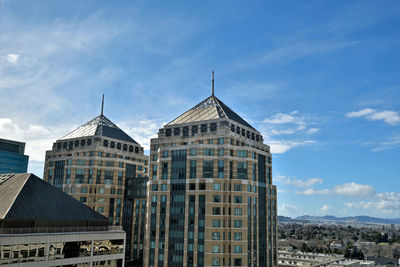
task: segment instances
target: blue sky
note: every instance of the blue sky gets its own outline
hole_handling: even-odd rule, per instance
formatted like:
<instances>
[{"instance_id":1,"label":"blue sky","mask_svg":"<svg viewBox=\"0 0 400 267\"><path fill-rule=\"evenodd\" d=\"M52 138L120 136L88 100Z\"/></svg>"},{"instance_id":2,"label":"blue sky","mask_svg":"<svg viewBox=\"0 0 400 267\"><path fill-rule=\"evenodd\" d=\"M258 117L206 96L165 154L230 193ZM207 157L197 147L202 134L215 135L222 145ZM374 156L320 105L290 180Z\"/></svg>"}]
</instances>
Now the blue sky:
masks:
<instances>
[{"instance_id":1,"label":"blue sky","mask_svg":"<svg viewBox=\"0 0 400 267\"><path fill-rule=\"evenodd\" d=\"M26 153L30 156L29 170L42 177L45 150L51 148L51 143L100 113L101 94L105 93L105 114L146 148L160 127L210 95L211 70L215 70L215 90L218 97L262 132L273 153L274 182L279 186L279 215L365 215L400 218L400 1L390 1L252 1L244 5L242 1L33 1L2 0L0 11L0 137L27 141Z\"/></svg>"}]
</instances>

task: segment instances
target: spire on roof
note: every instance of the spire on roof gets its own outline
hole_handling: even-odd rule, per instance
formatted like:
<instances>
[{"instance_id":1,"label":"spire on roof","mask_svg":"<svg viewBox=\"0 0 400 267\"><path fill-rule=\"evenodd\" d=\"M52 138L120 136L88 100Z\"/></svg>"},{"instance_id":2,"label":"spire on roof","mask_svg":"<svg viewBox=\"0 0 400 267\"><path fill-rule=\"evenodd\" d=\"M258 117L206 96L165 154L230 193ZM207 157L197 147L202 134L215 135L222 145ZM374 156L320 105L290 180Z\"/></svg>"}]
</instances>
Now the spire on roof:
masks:
<instances>
[{"instance_id":1,"label":"spire on roof","mask_svg":"<svg viewBox=\"0 0 400 267\"><path fill-rule=\"evenodd\" d=\"M102 96L102 100L101 111L101 115L103 115L104 101L104 93Z\"/></svg>"},{"instance_id":2,"label":"spire on roof","mask_svg":"<svg viewBox=\"0 0 400 267\"><path fill-rule=\"evenodd\" d=\"M212 96L214 96L214 71L212 71Z\"/></svg>"}]
</instances>

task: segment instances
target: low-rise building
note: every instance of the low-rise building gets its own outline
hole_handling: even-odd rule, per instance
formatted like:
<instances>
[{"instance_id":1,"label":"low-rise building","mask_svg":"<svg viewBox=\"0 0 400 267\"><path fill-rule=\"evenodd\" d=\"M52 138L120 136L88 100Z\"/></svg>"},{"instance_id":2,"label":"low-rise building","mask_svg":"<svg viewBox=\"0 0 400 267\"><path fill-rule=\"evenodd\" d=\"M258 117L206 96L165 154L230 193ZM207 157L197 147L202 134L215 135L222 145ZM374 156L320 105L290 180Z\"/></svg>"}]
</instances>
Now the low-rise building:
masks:
<instances>
[{"instance_id":1,"label":"low-rise building","mask_svg":"<svg viewBox=\"0 0 400 267\"><path fill-rule=\"evenodd\" d=\"M25 149L25 143L12 140L0 139L0 174L5 173L26 173L27 171L29 156L24 155Z\"/></svg>"},{"instance_id":2,"label":"low-rise building","mask_svg":"<svg viewBox=\"0 0 400 267\"><path fill-rule=\"evenodd\" d=\"M0 174L0 265L15 266L114 266L124 266L124 258L126 235L121 226L108 226L108 219L67 194L32 174Z\"/></svg>"},{"instance_id":3,"label":"low-rise building","mask_svg":"<svg viewBox=\"0 0 400 267\"><path fill-rule=\"evenodd\" d=\"M327 266L344 260L344 256L336 254L331 254L311 253L298 251L288 251L278 250L278 267L288 267L301 266L305 267L310 266Z\"/></svg>"}]
</instances>

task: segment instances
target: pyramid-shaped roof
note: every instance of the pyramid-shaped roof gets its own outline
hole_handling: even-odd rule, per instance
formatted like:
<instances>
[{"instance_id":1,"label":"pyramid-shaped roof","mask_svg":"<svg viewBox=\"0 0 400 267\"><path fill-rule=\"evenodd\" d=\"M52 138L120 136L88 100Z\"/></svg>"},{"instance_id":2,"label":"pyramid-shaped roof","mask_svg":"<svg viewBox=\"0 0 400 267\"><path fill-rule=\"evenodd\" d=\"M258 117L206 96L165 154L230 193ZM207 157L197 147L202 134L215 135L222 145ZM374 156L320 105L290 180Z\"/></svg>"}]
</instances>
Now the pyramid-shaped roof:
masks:
<instances>
[{"instance_id":1,"label":"pyramid-shaped roof","mask_svg":"<svg viewBox=\"0 0 400 267\"><path fill-rule=\"evenodd\" d=\"M208 120L221 119L226 118L245 126L255 130L252 126L226 105L223 102L213 95L212 95L178 117L172 121L167 124L167 126L202 121Z\"/></svg>"},{"instance_id":2,"label":"pyramid-shaped roof","mask_svg":"<svg viewBox=\"0 0 400 267\"><path fill-rule=\"evenodd\" d=\"M28 173L20 174L5 174L0 181L0 220L10 220L55 221L67 223L71 221L86 221L97 222L107 221L107 218L93 210L64 192L32 174Z\"/></svg>"},{"instance_id":3,"label":"pyramid-shaped roof","mask_svg":"<svg viewBox=\"0 0 400 267\"><path fill-rule=\"evenodd\" d=\"M60 139L61 140L71 139L76 138L94 136L103 136L121 140L124 141L131 142L136 144L138 143L105 116L101 114L73 131Z\"/></svg>"}]
</instances>

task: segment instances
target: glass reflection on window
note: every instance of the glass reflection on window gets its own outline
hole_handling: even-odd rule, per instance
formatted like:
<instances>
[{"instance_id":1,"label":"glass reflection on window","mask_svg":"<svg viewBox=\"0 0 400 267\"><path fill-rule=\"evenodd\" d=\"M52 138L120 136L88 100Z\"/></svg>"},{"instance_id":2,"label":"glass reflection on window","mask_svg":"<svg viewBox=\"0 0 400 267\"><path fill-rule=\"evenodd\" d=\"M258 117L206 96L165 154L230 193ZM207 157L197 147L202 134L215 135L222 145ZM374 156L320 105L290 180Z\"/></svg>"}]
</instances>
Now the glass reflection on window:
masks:
<instances>
[{"instance_id":1,"label":"glass reflection on window","mask_svg":"<svg viewBox=\"0 0 400 267\"><path fill-rule=\"evenodd\" d=\"M36 244L6 245L0 246L0 265L5 264L28 262L45 261L45 250L46 244L42 244Z\"/></svg>"},{"instance_id":2,"label":"glass reflection on window","mask_svg":"<svg viewBox=\"0 0 400 267\"><path fill-rule=\"evenodd\" d=\"M77 242L69 242L51 243L49 246L49 260L61 259L66 258L70 258L83 257L90 256L91 250L91 241L81 241Z\"/></svg>"},{"instance_id":3,"label":"glass reflection on window","mask_svg":"<svg viewBox=\"0 0 400 267\"><path fill-rule=\"evenodd\" d=\"M123 253L123 241L122 239L120 240L95 240L94 242L94 246L93 255L99 255L114 254L118 254Z\"/></svg>"}]
</instances>

